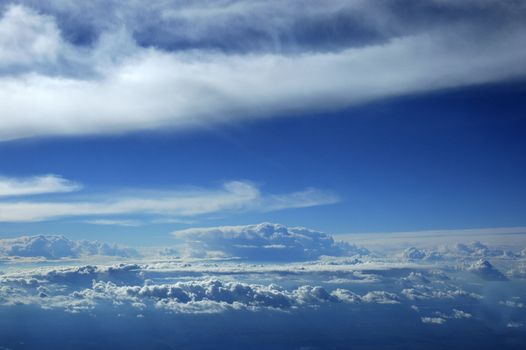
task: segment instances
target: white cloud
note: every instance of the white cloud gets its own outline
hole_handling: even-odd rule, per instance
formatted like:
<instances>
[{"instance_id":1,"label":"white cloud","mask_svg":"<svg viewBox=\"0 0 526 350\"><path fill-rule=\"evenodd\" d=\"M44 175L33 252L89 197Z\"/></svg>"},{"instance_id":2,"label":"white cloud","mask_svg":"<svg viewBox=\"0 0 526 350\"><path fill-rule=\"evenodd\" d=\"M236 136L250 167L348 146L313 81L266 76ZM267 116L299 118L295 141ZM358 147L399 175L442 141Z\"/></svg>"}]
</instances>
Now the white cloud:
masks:
<instances>
[{"instance_id":1,"label":"white cloud","mask_svg":"<svg viewBox=\"0 0 526 350\"><path fill-rule=\"evenodd\" d=\"M107 256L130 257L137 257L138 253L133 249L120 247L115 244L109 244L96 241L88 241L84 240L78 241L70 240L62 236L49 236L40 235L36 236L25 236L8 239L0 239L0 258L42 258L49 259L78 258L84 256Z\"/></svg>"},{"instance_id":2,"label":"white cloud","mask_svg":"<svg viewBox=\"0 0 526 350\"><path fill-rule=\"evenodd\" d=\"M473 273L486 280L498 280L502 281L507 279L503 274L488 261L484 259L481 259L476 262L472 264L468 267L468 271Z\"/></svg>"},{"instance_id":3,"label":"white cloud","mask_svg":"<svg viewBox=\"0 0 526 350\"><path fill-rule=\"evenodd\" d=\"M62 42L59 30L53 18L49 16L42 15L26 7L19 5L12 5L7 8L0 20L0 64L4 67L11 65L25 65L54 62L57 58Z\"/></svg>"},{"instance_id":4,"label":"white cloud","mask_svg":"<svg viewBox=\"0 0 526 350\"><path fill-rule=\"evenodd\" d=\"M142 309L148 307L179 313L215 313L230 310L245 310L256 311L265 309L276 310L287 310L302 307L314 307L327 303L391 303L395 294L378 291L373 291L362 297L347 290L339 289L331 292L320 286L302 285L290 290L285 289L275 284L268 285L245 283L234 281L223 281L216 279L193 280L185 282L167 283L154 283L150 280L141 280L141 267L137 265L121 265L107 267L87 266L72 268L53 269L39 273L22 273L0 276L3 285L12 289L0 291L0 304L9 305L20 303L33 304L48 308L60 308L69 311L83 311L93 309L99 305L112 305L117 306L125 304L131 307ZM378 296L373 298L369 295Z\"/></svg>"},{"instance_id":5,"label":"white cloud","mask_svg":"<svg viewBox=\"0 0 526 350\"><path fill-rule=\"evenodd\" d=\"M52 193L59 193L76 191L80 189L81 185L79 184L55 175L43 175L41 176L37 176L26 178L20 178L0 177L0 197L13 196L19 196Z\"/></svg>"},{"instance_id":6,"label":"white cloud","mask_svg":"<svg viewBox=\"0 0 526 350\"><path fill-rule=\"evenodd\" d=\"M134 227L140 226L143 224L139 221L135 220L129 220L109 219L97 219L93 220L88 220L84 222L89 224L96 225L104 225L115 226Z\"/></svg>"},{"instance_id":7,"label":"white cloud","mask_svg":"<svg viewBox=\"0 0 526 350\"><path fill-rule=\"evenodd\" d=\"M186 244L185 253L194 256L206 257L212 253L216 255L245 258L251 260L301 260L316 259L323 255L339 256L359 254L368 254L368 250L340 242L335 242L331 236L324 233L301 227L287 227L279 224L263 223L262 224L241 226L228 226L201 228L192 228L173 232L176 238L183 239Z\"/></svg>"},{"instance_id":8,"label":"white cloud","mask_svg":"<svg viewBox=\"0 0 526 350\"><path fill-rule=\"evenodd\" d=\"M484 37L487 29L474 21L465 28L447 23L430 28L371 42L361 46L340 47L333 50L307 50L296 52L245 52L223 53L201 47L190 50L171 51L138 45L132 33L126 32L124 24L115 23L104 31L91 48L69 45L60 37L52 18L21 6L9 7L0 20L0 26L6 35L0 45L3 62L21 61L31 65L27 70L0 77L0 99L3 103L0 125L0 141L37 136L121 133L139 130L176 129L254 118L306 113L318 110L330 110L392 96L425 92L439 89L500 81L525 76L526 47L525 30L520 23L505 30L492 32L493 38L481 41L477 33L482 30ZM68 69L69 65L78 65L92 73L89 77L55 74ZM204 12L178 8L179 16L203 17ZM32 61L56 61L43 70ZM55 60L61 46L67 47L64 60ZM273 2L275 13L279 12L282 2ZM234 11L253 11L245 4ZM229 14L225 27L237 18ZM406 32L394 25L389 31ZM246 24L255 13L249 12ZM397 25L404 25L399 19Z\"/></svg>"},{"instance_id":9,"label":"white cloud","mask_svg":"<svg viewBox=\"0 0 526 350\"><path fill-rule=\"evenodd\" d=\"M88 266L76 269L54 270L27 279L1 275L0 279L8 289L0 290L0 304L13 305L18 303L33 304L46 308L57 308L72 312L78 312L92 310L99 306L106 305L117 307L127 306L141 310L145 308L154 308L176 313L189 313L194 314L222 312L232 310L260 311L265 310L286 310L317 307L326 304L388 304L399 303L399 299L395 294L383 291L372 291L362 296L341 288L331 291L319 286L303 285L288 290L275 284L266 285L214 279L195 280L184 282L154 284L149 280L139 284L130 284L130 273L135 274L139 272L136 265L122 265L117 267L103 268Z\"/></svg>"},{"instance_id":10,"label":"white cloud","mask_svg":"<svg viewBox=\"0 0 526 350\"><path fill-rule=\"evenodd\" d=\"M345 259L335 259L332 264L328 260L288 263L266 263L189 259L142 260L141 264L129 263L108 266L102 265L23 267L12 269L0 275L0 305L30 304L44 308L60 309L70 312L91 311L94 315L99 310L119 312L167 312L193 314L242 310L247 311L290 311L303 308L315 309L336 304L346 305L351 303L353 310L366 313L374 306L376 315L389 305L415 306L423 313L431 309L441 310L421 319L425 323L442 323L452 319L465 320L474 319L472 312L485 303L484 298L477 293L486 293L484 284L475 284L458 277L457 272L446 265L427 266L394 263L371 256L366 256L367 262L344 262ZM504 314L511 307L523 307L520 298L514 297L510 302L495 304ZM34 238L24 238L21 245L31 252L51 251L38 244L26 244ZM335 277L346 277L337 283L325 281ZM497 286L506 290L511 282L505 281ZM83 249L90 249L90 245L84 242L80 245ZM55 251L64 252L63 247L57 244ZM55 237L57 242L61 242L60 237ZM47 242L56 240L47 238Z\"/></svg>"},{"instance_id":11,"label":"white cloud","mask_svg":"<svg viewBox=\"0 0 526 350\"><path fill-rule=\"evenodd\" d=\"M128 196L107 194L105 197L110 199L86 201L71 200L67 201L10 201L0 202L0 222L10 222L39 221L71 216L90 216L136 214L147 214L174 217L184 217L215 213L226 211L242 211L255 210L260 211L330 204L337 202L338 198L332 193L319 190L309 190L298 198L297 193L279 195L276 201L275 195L262 193L257 186L248 182L232 181L226 183L219 189L201 189L173 192L169 191L159 192L152 192L142 196Z\"/></svg>"},{"instance_id":12,"label":"white cloud","mask_svg":"<svg viewBox=\"0 0 526 350\"><path fill-rule=\"evenodd\" d=\"M422 317L421 319L422 323L433 324L435 324L440 325L445 323L446 321L444 318L440 317Z\"/></svg>"}]
</instances>

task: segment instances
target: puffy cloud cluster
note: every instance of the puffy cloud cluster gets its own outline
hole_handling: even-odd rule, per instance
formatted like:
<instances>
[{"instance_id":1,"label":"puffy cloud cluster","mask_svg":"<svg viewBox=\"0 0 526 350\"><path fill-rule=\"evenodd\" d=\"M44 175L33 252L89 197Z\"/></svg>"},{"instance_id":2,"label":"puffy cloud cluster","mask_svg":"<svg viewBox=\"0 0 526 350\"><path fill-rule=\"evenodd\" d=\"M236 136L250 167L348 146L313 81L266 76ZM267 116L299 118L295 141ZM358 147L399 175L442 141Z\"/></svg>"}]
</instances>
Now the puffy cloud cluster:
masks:
<instances>
[{"instance_id":1,"label":"puffy cloud cluster","mask_svg":"<svg viewBox=\"0 0 526 350\"><path fill-rule=\"evenodd\" d=\"M8 239L0 239L0 258L12 258L16 257L25 258L42 258L49 259L78 258L84 256L108 256L123 257L127 258L132 257L136 257L140 254L134 249L130 248L124 248L117 245L96 241L90 241L84 240L76 241L68 239L63 236L50 236L38 235L36 236L25 236Z\"/></svg>"},{"instance_id":2,"label":"puffy cloud cluster","mask_svg":"<svg viewBox=\"0 0 526 350\"><path fill-rule=\"evenodd\" d=\"M366 278L371 272L363 269L372 267L370 263L359 266L331 265L306 263L294 268L295 264L257 265L249 263L168 262L166 263L124 264L105 266L92 265L56 268L42 268L35 270L12 272L0 275L0 305L30 304L44 308L62 309L70 312L93 311L100 307L127 308L135 312L155 309L178 313L214 313L232 310L289 310L333 304L375 305L416 304L423 307L433 302L450 303L454 306L483 299L480 295L464 291L457 281L450 280L442 271L412 271L405 277L400 278L400 273L408 269L394 270L387 266L373 271L377 279ZM450 314L439 314L443 318L469 318L468 313L454 312ZM325 279L342 276L338 283ZM288 287L277 285L285 277ZM359 281L359 291L352 290Z\"/></svg>"},{"instance_id":3,"label":"puffy cloud cluster","mask_svg":"<svg viewBox=\"0 0 526 350\"><path fill-rule=\"evenodd\" d=\"M409 300L416 301L421 300L419 301L434 299L450 300L453 299L481 299L482 297L478 294L466 291L451 281L447 275L440 271L438 272L434 271L433 273L411 272L407 276L402 278L398 283L403 287L401 294Z\"/></svg>"},{"instance_id":4,"label":"puffy cloud cluster","mask_svg":"<svg viewBox=\"0 0 526 350\"><path fill-rule=\"evenodd\" d=\"M367 249L358 247L342 242L335 242L331 235L301 227L288 227L279 224L263 223L254 225L238 226L227 226L204 228L194 228L173 232L174 236L185 241L187 253L193 256L202 257L212 256L235 257L257 261L280 260L286 261L303 260L313 260L325 255L334 256L366 255L370 253Z\"/></svg>"},{"instance_id":5,"label":"puffy cloud cluster","mask_svg":"<svg viewBox=\"0 0 526 350\"><path fill-rule=\"evenodd\" d=\"M473 273L484 279L489 280L498 280L502 281L507 279L503 274L488 261L483 259L481 259L476 262L468 267L468 270Z\"/></svg>"},{"instance_id":6,"label":"puffy cloud cluster","mask_svg":"<svg viewBox=\"0 0 526 350\"><path fill-rule=\"evenodd\" d=\"M6 275L0 276L3 288L0 292L0 303L5 305L32 304L46 308L58 308L73 312L91 310L102 305L111 305L118 307L126 305L139 311L148 307L179 313L215 313L230 310L246 310L255 311L264 309L283 310L317 306L328 303L394 304L401 301L396 294L383 291L370 291L361 296L346 289L338 288L332 291L320 286L302 285L290 291L275 284L264 285L214 279L196 280L172 283L155 283L151 280L142 278L141 267L137 265L120 265L108 267L86 266L74 268L55 269L39 273Z\"/></svg>"},{"instance_id":7,"label":"puffy cloud cluster","mask_svg":"<svg viewBox=\"0 0 526 350\"><path fill-rule=\"evenodd\" d=\"M422 324L423 323L441 325L445 323L449 319L469 319L473 317L473 315L462 310L454 309L453 309L451 313L447 314L442 312L435 312L435 315L431 317L421 317Z\"/></svg>"},{"instance_id":8,"label":"puffy cloud cluster","mask_svg":"<svg viewBox=\"0 0 526 350\"><path fill-rule=\"evenodd\" d=\"M410 247L405 249L402 255L406 260L415 261L421 261L419 260L428 261L435 261L440 260L444 257L438 252L426 249L419 249L415 247Z\"/></svg>"},{"instance_id":9,"label":"puffy cloud cluster","mask_svg":"<svg viewBox=\"0 0 526 350\"><path fill-rule=\"evenodd\" d=\"M338 289L332 292L327 291L324 287L304 285L290 291L284 289L276 285L267 285L249 284L237 282L226 282L219 280L206 280L202 281L179 282L172 284L133 286L119 286L111 282L94 282L91 288L72 293L72 298L89 300L91 302L104 301L115 304L126 302L140 309L152 305L158 308L179 313L212 313L229 310L250 310L254 311L265 309L287 310L293 308L317 306L326 303L345 303L354 302L377 303L390 303L393 297L379 292L375 294L370 292L362 297L347 290Z\"/></svg>"},{"instance_id":10,"label":"puffy cloud cluster","mask_svg":"<svg viewBox=\"0 0 526 350\"><path fill-rule=\"evenodd\" d=\"M517 255L512 252L505 250L495 248L491 248L485 244L477 241L466 244L459 243L453 246L450 250L451 253L455 253L461 256L467 256L475 258L502 257L512 257Z\"/></svg>"},{"instance_id":11,"label":"puffy cloud cluster","mask_svg":"<svg viewBox=\"0 0 526 350\"><path fill-rule=\"evenodd\" d=\"M215 123L333 109L382 98L446 88L501 81L524 76L525 44L524 7L514 2L468 0L463 2L432 0L423 3L406 0L370 2L336 0L329 3L295 1L161 1L146 7L140 2L104 1L79 2L71 0L48 2L25 0L0 6L0 97L3 104L0 125L0 140L47 135L67 135L117 133L140 130L193 127Z\"/></svg>"},{"instance_id":12,"label":"puffy cloud cluster","mask_svg":"<svg viewBox=\"0 0 526 350\"><path fill-rule=\"evenodd\" d=\"M402 257L407 260L414 261L429 261L427 262L444 260L467 259L494 258L516 258L521 256L522 252L513 253L512 251L491 247L478 241L467 243L458 243L444 246L432 249L423 249L414 247L410 247L404 250Z\"/></svg>"}]
</instances>

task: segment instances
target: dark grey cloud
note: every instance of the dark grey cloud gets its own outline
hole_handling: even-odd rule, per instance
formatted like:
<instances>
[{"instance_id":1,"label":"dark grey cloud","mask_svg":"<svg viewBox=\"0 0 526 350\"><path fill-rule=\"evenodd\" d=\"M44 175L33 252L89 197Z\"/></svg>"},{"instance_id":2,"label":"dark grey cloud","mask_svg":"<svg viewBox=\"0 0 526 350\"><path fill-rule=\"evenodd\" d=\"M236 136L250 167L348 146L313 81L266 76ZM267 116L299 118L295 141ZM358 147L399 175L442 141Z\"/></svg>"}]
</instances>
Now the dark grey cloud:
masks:
<instances>
[{"instance_id":1,"label":"dark grey cloud","mask_svg":"<svg viewBox=\"0 0 526 350\"><path fill-rule=\"evenodd\" d=\"M142 1L101 1L79 2L71 0L47 1L26 0L17 2L54 17L65 39L72 44L80 46L93 46L102 33L121 27L126 27L141 46L152 46L166 50L209 49L228 52L273 51L285 52L324 51L381 43L393 38L435 30L447 26L471 32L474 37L508 30L521 24L526 11L524 5L517 1L465 1L461 2L434 0L425 1L405 0L368 2L335 0L323 2L293 0L285 2L273 0L269 1L229 0L213 1L155 1L146 3ZM12 2L2 1L4 8Z\"/></svg>"}]
</instances>

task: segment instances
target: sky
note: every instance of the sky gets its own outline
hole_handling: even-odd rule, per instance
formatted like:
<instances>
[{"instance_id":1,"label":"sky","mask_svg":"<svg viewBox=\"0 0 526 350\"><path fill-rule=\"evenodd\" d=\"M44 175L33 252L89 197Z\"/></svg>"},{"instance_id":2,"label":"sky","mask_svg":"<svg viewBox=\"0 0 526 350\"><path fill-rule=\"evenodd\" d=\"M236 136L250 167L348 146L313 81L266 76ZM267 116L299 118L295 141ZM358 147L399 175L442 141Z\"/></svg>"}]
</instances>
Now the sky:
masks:
<instances>
[{"instance_id":1,"label":"sky","mask_svg":"<svg viewBox=\"0 0 526 350\"><path fill-rule=\"evenodd\" d=\"M373 4L363 1L329 1L323 7L315 2L287 1L155 2L146 8L140 1L81 4L59 0L44 3L33 1L0 3L0 94L2 117L0 121L0 236L9 238L25 234L60 234L77 239L104 239L134 245L163 245L174 239L168 233L194 226L240 225L267 222L309 227L331 233L389 232L526 226L526 140L524 62L526 58L524 6L517 2L479 1L380 1Z\"/></svg>"},{"instance_id":2,"label":"sky","mask_svg":"<svg viewBox=\"0 0 526 350\"><path fill-rule=\"evenodd\" d=\"M0 349L313 349L526 349L526 303L526 2L507 0L92 0L0 0L0 315Z\"/></svg>"}]
</instances>

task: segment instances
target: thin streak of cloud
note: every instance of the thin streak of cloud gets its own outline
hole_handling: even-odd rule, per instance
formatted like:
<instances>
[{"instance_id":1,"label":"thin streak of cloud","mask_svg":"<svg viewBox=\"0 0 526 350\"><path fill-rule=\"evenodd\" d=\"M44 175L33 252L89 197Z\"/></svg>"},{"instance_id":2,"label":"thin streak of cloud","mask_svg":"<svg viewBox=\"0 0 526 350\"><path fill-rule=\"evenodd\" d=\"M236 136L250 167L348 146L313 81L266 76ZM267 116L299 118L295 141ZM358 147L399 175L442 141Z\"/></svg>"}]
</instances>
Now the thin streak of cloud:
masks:
<instances>
[{"instance_id":1,"label":"thin streak of cloud","mask_svg":"<svg viewBox=\"0 0 526 350\"><path fill-rule=\"evenodd\" d=\"M300 196L296 193L275 195L262 193L258 187L251 183L239 181L226 182L220 189L202 189L190 191L170 192L151 194L147 197L121 197L108 195L109 200L75 201L71 200L53 201L16 201L0 202L0 222L14 222L41 221L74 216L94 216L109 215L142 214L170 217L190 217L213 213L228 212L263 211L331 204L337 202L338 198L329 192L309 189Z\"/></svg>"},{"instance_id":2,"label":"thin streak of cloud","mask_svg":"<svg viewBox=\"0 0 526 350\"><path fill-rule=\"evenodd\" d=\"M143 224L142 222L135 220L110 219L93 219L95 220L90 220L84 221L85 223L95 225L103 225L114 226L135 227L142 226Z\"/></svg>"}]
</instances>

